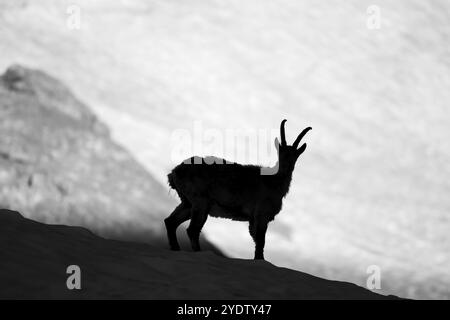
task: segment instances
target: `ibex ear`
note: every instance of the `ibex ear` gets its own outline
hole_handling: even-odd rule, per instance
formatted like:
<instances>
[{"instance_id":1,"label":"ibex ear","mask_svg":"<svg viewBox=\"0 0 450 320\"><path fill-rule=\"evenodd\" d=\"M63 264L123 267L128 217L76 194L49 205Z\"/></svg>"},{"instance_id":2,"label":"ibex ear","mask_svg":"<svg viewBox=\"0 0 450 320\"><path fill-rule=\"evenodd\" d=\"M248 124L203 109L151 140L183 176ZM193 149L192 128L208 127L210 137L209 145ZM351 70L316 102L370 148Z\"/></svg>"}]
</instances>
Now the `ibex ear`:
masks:
<instances>
[{"instance_id":1,"label":"ibex ear","mask_svg":"<svg viewBox=\"0 0 450 320\"><path fill-rule=\"evenodd\" d=\"M274 142L276 150L279 151L280 144L278 138L275 138Z\"/></svg>"},{"instance_id":2,"label":"ibex ear","mask_svg":"<svg viewBox=\"0 0 450 320\"><path fill-rule=\"evenodd\" d=\"M298 149L297 150L297 156L299 156L306 150L307 144L305 143Z\"/></svg>"}]
</instances>

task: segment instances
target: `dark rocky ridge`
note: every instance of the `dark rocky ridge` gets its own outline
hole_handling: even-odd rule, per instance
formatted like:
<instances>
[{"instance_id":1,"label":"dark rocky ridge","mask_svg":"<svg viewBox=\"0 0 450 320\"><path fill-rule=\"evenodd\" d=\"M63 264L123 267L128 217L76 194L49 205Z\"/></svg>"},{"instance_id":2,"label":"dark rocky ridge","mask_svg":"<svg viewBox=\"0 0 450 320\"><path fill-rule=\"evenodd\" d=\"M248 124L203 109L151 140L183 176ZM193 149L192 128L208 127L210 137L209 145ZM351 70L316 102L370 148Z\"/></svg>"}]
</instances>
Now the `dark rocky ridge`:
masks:
<instances>
[{"instance_id":1,"label":"dark rocky ridge","mask_svg":"<svg viewBox=\"0 0 450 320\"><path fill-rule=\"evenodd\" d=\"M8 208L18 210L28 217L42 222L84 226L104 236L123 239L148 241L165 246L165 234L162 221L173 209L175 205L168 195L168 189L157 181L121 147L111 140L108 128L79 100L62 83L41 71L30 69L16 65L9 68L0 79L0 208Z\"/></svg>"},{"instance_id":2,"label":"dark rocky ridge","mask_svg":"<svg viewBox=\"0 0 450 320\"><path fill-rule=\"evenodd\" d=\"M128 299L132 298L149 299L386 299L395 297L386 297L349 283L326 280L303 273L275 266L265 261L230 259L215 255L210 252L174 252L149 245L103 239L83 228L60 225L47 225L23 218L18 212L0 209L0 299L19 299L23 298L40 299ZM69 276L66 272L68 265L78 265L81 271L81 290L67 290L66 281Z\"/></svg>"}]
</instances>

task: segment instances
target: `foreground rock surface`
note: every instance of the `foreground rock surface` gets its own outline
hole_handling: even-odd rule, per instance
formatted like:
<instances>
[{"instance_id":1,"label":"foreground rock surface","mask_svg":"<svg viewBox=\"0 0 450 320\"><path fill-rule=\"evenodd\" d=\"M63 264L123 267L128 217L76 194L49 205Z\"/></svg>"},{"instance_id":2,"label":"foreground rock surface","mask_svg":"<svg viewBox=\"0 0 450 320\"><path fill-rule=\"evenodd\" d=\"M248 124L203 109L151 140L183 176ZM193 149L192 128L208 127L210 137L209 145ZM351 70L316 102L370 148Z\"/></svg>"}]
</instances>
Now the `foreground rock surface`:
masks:
<instances>
[{"instance_id":1,"label":"foreground rock surface","mask_svg":"<svg viewBox=\"0 0 450 320\"><path fill-rule=\"evenodd\" d=\"M118 299L140 298L147 299L383 299L387 298L350 283L325 280L304 273L277 267L265 261L230 259L218 256L210 252L173 252L145 244L108 240L99 237L84 228L42 224L22 217L18 212L0 209L0 298L77 299L105 298ZM65 271L69 265L78 265L81 270L81 290L68 290L66 286L68 275Z\"/></svg>"}]
</instances>

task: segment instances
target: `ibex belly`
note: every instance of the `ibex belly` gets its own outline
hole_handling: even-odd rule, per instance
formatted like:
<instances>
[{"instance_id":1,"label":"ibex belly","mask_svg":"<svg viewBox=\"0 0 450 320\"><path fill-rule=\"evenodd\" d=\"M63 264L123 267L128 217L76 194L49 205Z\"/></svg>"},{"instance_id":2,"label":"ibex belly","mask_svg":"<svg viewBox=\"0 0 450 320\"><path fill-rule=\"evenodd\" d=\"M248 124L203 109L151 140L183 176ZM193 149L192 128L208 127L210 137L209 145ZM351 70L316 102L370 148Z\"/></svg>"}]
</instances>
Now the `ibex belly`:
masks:
<instances>
[{"instance_id":1,"label":"ibex belly","mask_svg":"<svg viewBox=\"0 0 450 320\"><path fill-rule=\"evenodd\" d=\"M240 209L242 208L230 208L222 206L218 204L214 204L211 208L209 215L215 217L225 218L234 220L239 221L249 221L250 217L250 212L245 212L247 211Z\"/></svg>"}]
</instances>

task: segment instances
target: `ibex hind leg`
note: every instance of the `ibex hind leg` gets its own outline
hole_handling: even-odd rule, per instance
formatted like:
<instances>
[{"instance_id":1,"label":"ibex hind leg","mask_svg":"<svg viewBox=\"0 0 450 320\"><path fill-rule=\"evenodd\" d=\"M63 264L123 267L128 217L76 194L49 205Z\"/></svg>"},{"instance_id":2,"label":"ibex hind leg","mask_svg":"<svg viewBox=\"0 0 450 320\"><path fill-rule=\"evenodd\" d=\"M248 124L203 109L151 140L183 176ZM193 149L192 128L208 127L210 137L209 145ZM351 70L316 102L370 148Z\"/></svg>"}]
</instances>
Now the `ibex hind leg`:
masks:
<instances>
[{"instance_id":1,"label":"ibex hind leg","mask_svg":"<svg viewBox=\"0 0 450 320\"><path fill-rule=\"evenodd\" d=\"M199 240L200 233L207 219L209 211L211 207L207 200L200 199L192 202L191 215L191 219L189 227L187 229L187 233L190 240L193 251L201 251Z\"/></svg>"},{"instance_id":2,"label":"ibex hind leg","mask_svg":"<svg viewBox=\"0 0 450 320\"><path fill-rule=\"evenodd\" d=\"M191 218L191 208L190 204L186 202L182 202L181 204L176 207L174 211L170 215L170 216L165 219L165 223L170 249L175 251L179 251L180 249L176 234L176 231L179 225Z\"/></svg>"}]
</instances>

